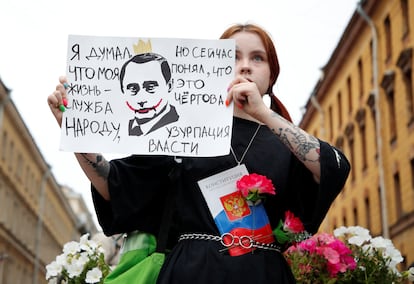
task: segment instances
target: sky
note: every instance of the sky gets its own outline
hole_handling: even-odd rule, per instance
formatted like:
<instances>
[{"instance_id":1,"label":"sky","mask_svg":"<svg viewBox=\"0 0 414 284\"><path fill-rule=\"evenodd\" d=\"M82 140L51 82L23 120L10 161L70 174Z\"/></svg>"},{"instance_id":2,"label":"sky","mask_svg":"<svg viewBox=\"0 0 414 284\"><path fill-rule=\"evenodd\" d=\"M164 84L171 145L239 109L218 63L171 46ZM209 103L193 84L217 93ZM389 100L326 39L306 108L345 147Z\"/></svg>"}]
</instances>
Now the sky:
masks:
<instances>
[{"instance_id":1,"label":"sky","mask_svg":"<svg viewBox=\"0 0 414 284\"><path fill-rule=\"evenodd\" d=\"M60 75L65 75L68 34L107 36L212 39L218 39L225 29L234 23L253 23L261 26L268 31L274 41L277 50L281 71L273 91L287 107L295 123L300 122L303 107L306 103L321 74L320 70L328 61L353 13L359 0L212 0L205 1L189 0L160 0L142 1L120 0L116 1L102 0L73 0L69 1L57 0L0 0L1 15L0 20L0 78L7 88L11 89L11 97L37 145L58 183L69 186L76 192L81 193L92 213L93 208L88 182L72 153L59 151L60 130L46 102L48 95L52 93L56 86ZM108 160L117 156L111 155L104 155Z\"/></svg>"}]
</instances>

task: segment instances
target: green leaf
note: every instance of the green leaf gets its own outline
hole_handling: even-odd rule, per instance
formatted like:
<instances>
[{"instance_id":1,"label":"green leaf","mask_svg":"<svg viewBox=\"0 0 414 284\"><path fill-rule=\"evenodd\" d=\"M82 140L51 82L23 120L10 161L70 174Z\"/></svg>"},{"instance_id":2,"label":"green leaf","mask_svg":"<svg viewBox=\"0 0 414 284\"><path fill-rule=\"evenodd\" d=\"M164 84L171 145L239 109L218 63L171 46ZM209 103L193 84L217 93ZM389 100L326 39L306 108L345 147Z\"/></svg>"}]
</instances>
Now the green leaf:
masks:
<instances>
[{"instance_id":1,"label":"green leaf","mask_svg":"<svg viewBox=\"0 0 414 284\"><path fill-rule=\"evenodd\" d=\"M273 230L273 234L275 235L277 241L281 244L283 244L290 240L289 236L284 232L282 228L283 228L283 223L281 219L277 227Z\"/></svg>"}]
</instances>

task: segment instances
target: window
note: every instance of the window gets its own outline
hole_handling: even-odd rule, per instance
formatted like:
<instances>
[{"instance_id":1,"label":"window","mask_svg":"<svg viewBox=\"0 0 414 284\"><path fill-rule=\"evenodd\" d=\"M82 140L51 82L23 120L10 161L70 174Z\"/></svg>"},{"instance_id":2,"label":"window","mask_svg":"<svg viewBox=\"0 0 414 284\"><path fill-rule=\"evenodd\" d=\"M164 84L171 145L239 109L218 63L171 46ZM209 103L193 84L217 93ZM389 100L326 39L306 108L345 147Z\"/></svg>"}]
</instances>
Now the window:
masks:
<instances>
[{"instance_id":1,"label":"window","mask_svg":"<svg viewBox=\"0 0 414 284\"><path fill-rule=\"evenodd\" d=\"M344 209L343 214L342 220L343 226L348 226L347 222L346 213Z\"/></svg>"},{"instance_id":2,"label":"window","mask_svg":"<svg viewBox=\"0 0 414 284\"><path fill-rule=\"evenodd\" d=\"M414 116L413 99L414 95L413 96L412 77L412 70L410 69L406 71L408 72L404 72L403 75L406 97L406 104L408 116L408 125L409 123L410 125L413 120Z\"/></svg>"},{"instance_id":3,"label":"window","mask_svg":"<svg viewBox=\"0 0 414 284\"><path fill-rule=\"evenodd\" d=\"M370 201L369 197L365 197L364 202L365 216L366 228L369 230L371 230L371 224Z\"/></svg>"},{"instance_id":4,"label":"window","mask_svg":"<svg viewBox=\"0 0 414 284\"><path fill-rule=\"evenodd\" d=\"M385 42L386 58L386 63L390 62L390 61L392 57L392 43L391 26L391 22L389 17L388 15L384 21Z\"/></svg>"},{"instance_id":5,"label":"window","mask_svg":"<svg viewBox=\"0 0 414 284\"><path fill-rule=\"evenodd\" d=\"M413 85L412 74L412 57L413 49L409 48L402 51L398 59L397 64L401 71L403 80L405 96L405 104L407 112L407 124L410 125L414 120L414 97L412 83Z\"/></svg>"},{"instance_id":6,"label":"window","mask_svg":"<svg viewBox=\"0 0 414 284\"><path fill-rule=\"evenodd\" d=\"M332 106L329 106L328 110L328 114L329 118L328 117L329 129L329 134L330 140L332 140L333 134L333 119Z\"/></svg>"},{"instance_id":7,"label":"window","mask_svg":"<svg viewBox=\"0 0 414 284\"><path fill-rule=\"evenodd\" d=\"M374 129L375 134L374 137L378 137L377 134L377 126L376 113L375 102L376 98L374 93L371 92L369 96L366 104L368 107L369 108L373 123ZM376 157L378 155L377 151L379 150L377 149L375 149L376 155L375 153ZM375 146L377 146L377 143L375 143Z\"/></svg>"},{"instance_id":8,"label":"window","mask_svg":"<svg viewBox=\"0 0 414 284\"><path fill-rule=\"evenodd\" d=\"M8 135L6 131L3 133L2 140L2 160L5 161L7 157L7 154L8 150L7 152L8 140Z\"/></svg>"},{"instance_id":9,"label":"window","mask_svg":"<svg viewBox=\"0 0 414 284\"><path fill-rule=\"evenodd\" d=\"M397 127L396 118L395 103L394 90L395 76L395 72L393 71L386 71L380 86L384 89L386 95L388 107L388 117L390 136L390 143L392 144L396 141L397 137Z\"/></svg>"},{"instance_id":10,"label":"window","mask_svg":"<svg viewBox=\"0 0 414 284\"><path fill-rule=\"evenodd\" d=\"M359 224L358 219L358 212L357 207L358 206L354 205L353 210L353 225L357 225Z\"/></svg>"},{"instance_id":11,"label":"window","mask_svg":"<svg viewBox=\"0 0 414 284\"><path fill-rule=\"evenodd\" d=\"M347 82L348 101L349 114L350 113L352 113L353 105L352 99L353 101L352 94L352 84L351 79L352 78L348 77Z\"/></svg>"},{"instance_id":12,"label":"window","mask_svg":"<svg viewBox=\"0 0 414 284\"><path fill-rule=\"evenodd\" d=\"M339 92L337 96L338 115L338 126L341 127L342 123L342 99L341 92Z\"/></svg>"},{"instance_id":13,"label":"window","mask_svg":"<svg viewBox=\"0 0 414 284\"><path fill-rule=\"evenodd\" d=\"M414 159L413 157L410 161L411 178L411 187L414 191Z\"/></svg>"},{"instance_id":14,"label":"window","mask_svg":"<svg viewBox=\"0 0 414 284\"><path fill-rule=\"evenodd\" d=\"M364 89L364 77L362 61L363 60L359 59L358 64L358 69L359 87L359 95L361 99L363 97Z\"/></svg>"},{"instance_id":15,"label":"window","mask_svg":"<svg viewBox=\"0 0 414 284\"><path fill-rule=\"evenodd\" d=\"M361 143L361 151L362 165L362 169L365 170L367 169L367 156L366 129L365 124L366 126L365 119L365 109L361 108L362 109L359 109L356 115L356 122L357 120L360 135Z\"/></svg>"},{"instance_id":16,"label":"window","mask_svg":"<svg viewBox=\"0 0 414 284\"><path fill-rule=\"evenodd\" d=\"M352 164L355 162L355 158L354 139L354 125L351 123L349 123L346 128L345 130L345 134L348 141L349 148L350 154L349 156L350 164ZM351 180L354 181L355 179L355 167L351 167Z\"/></svg>"},{"instance_id":17,"label":"window","mask_svg":"<svg viewBox=\"0 0 414 284\"><path fill-rule=\"evenodd\" d=\"M401 0L400 3L401 3L402 19L402 35L404 40L408 35L410 31L409 26L410 19L409 17L409 13L408 0Z\"/></svg>"},{"instance_id":18,"label":"window","mask_svg":"<svg viewBox=\"0 0 414 284\"><path fill-rule=\"evenodd\" d=\"M397 126L396 121L395 102L394 91L392 91L387 93L387 97L389 113L389 117L390 137L390 143L392 143L396 141L397 134L396 131Z\"/></svg>"},{"instance_id":19,"label":"window","mask_svg":"<svg viewBox=\"0 0 414 284\"><path fill-rule=\"evenodd\" d=\"M10 141L9 151L7 161L9 170L12 171L13 171L14 167L14 142L12 141Z\"/></svg>"},{"instance_id":20,"label":"window","mask_svg":"<svg viewBox=\"0 0 414 284\"><path fill-rule=\"evenodd\" d=\"M17 166L15 170L15 176L17 179L17 180L21 182L22 180L24 166L23 168L23 158L21 153L18 153L17 158Z\"/></svg>"},{"instance_id":21,"label":"window","mask_svg":"<svg viewBox=\"0 0 414 284\"><path fill-rule=\"evenodd\" d=\"M395 202L396 214L397 218L401 218L403 214L402 203L401 189L401 185L400 181L399 172L395 173L393 178L394 182L394 186Z\"/></svg>"}]
</instances>

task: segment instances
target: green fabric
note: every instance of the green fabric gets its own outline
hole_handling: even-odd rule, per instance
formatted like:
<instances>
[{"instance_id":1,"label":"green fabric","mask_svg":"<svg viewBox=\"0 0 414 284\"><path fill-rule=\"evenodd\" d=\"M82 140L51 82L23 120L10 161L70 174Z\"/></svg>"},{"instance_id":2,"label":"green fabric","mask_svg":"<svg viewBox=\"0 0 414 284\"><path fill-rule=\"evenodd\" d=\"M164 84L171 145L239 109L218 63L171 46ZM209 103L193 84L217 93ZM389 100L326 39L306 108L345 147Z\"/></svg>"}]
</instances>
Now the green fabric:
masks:
<instances>
[{"instance_id":1,"label":"green fabric","mask_svg":"<svg viewBox=\"0 0 414 284\"><path fill-rule=\"evenodd\" d=\"M155 251L156 247L156 239L153 235L137 231L135 231L129 234L128 234L121 251L121 255L133 250L148 251L147 254L148 255Z\"/></svg>"},{"instance_id":2,"label":"green fabric","mask_svg":"<svg viewBox=\"0 0 414 284\"><path fill-rule=\"evenodd\" d=\"M162 253L155 252L156 246L156 238L150 234L139 232L135 232L129 235L128 235L123 247L119 263L115 268L105 279L104 284L151 284L156 282L160 270L165 260L165 255Z\"/></svg>"}]
</instances>

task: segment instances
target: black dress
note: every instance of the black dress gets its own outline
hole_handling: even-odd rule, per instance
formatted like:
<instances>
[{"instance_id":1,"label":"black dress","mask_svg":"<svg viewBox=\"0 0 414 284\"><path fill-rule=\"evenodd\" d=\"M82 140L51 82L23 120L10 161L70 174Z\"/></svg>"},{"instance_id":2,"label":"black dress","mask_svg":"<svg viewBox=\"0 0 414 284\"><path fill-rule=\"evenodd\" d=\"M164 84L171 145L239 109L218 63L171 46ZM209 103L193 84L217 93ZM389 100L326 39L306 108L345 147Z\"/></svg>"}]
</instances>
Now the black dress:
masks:
<instances>
[{"instance_id":1,"label":"black dress","mask_svg":"<svg viewBox=\"0 0 414 284\"><path fill-rule=\"evenodd\" d=\"M197 183L200 180L238 165L232 154L225 156L209 158L183 158L181 164L177 164L173 157L134 156L112 161L109 179L111 202L104 201L95 190L92 191L97 215L104 232L108 235L136 230L144 231L157 235L167 193L174 186L168 175L173 168L179 168L180 176L176 189L174 223L177 235L188 233L203 233L213 235L220 235ZM267 198L263 203L273 229L288 209L302 220L308 232L313 233L317 231L331 204L343 187L350 169L348 161L340 151L322 141L320 151L321 175L320 184L315 183L311 174L266 126L261 126L243 161L249 172L264 175L272 180L276 190L276 195ZM157 283L161 284L172 283L188 284L199 283L250 283L295 283L293 276L282 254L276 251L261 249L239 256L230 256L219 242L204 240L186 240L178 242L173 238L174 247L167 257ZM234 117L232 146L238 160L243 155L258 125L254 122Z\"/></svg>"}]
</instances>

